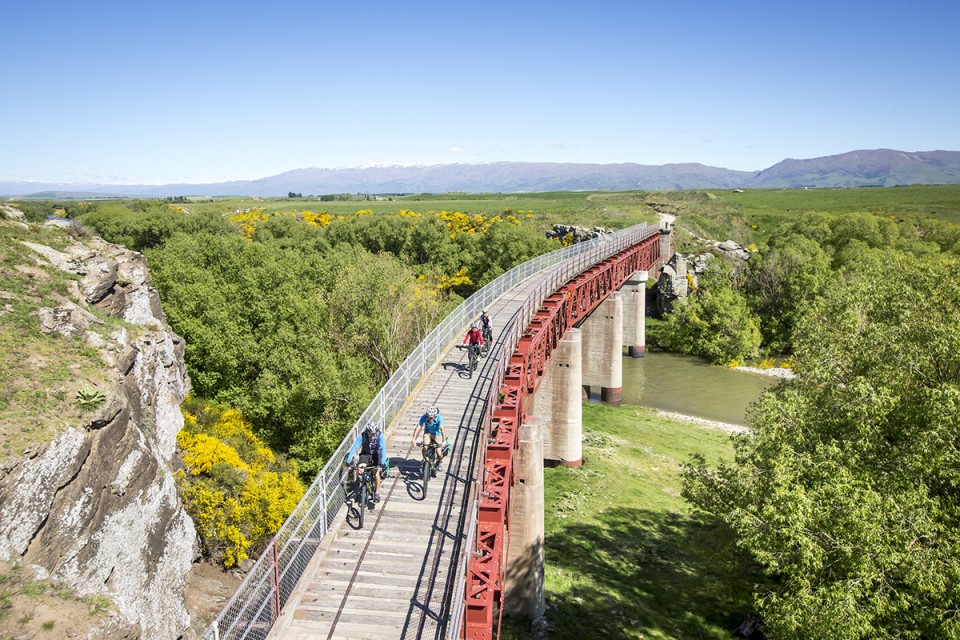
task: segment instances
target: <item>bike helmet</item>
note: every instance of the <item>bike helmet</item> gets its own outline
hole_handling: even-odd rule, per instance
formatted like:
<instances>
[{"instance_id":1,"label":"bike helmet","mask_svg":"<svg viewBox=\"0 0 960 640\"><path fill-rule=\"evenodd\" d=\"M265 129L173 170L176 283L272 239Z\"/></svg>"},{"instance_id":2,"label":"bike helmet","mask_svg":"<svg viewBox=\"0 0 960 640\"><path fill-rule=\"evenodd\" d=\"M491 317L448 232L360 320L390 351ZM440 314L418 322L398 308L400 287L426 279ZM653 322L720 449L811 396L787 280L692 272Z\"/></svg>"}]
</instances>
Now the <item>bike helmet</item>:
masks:
<instances>
[{"instance_id":1,"label":"bike helmet","mask_svg":"<svg viewBox=\"0 0 960 640\"><path fill-rule=\"evenodd\" d=\"M487 315L487 313L488 313L486 309L483 309L481 313L483 315Z\"/></svg>"},{"instance_id":2,"label":"bike helmet","mask_svg":"<svg viewBox=\"0 0 960 640\"><path fill-rule=\"evenodd\" d=\"M368 436L374 436L377 430L375 425L372 421L367 423L364 429L364 434Z\"/></svg>"},{"instance_id":3,"label":"bike helmet","mask_svg":"<svg viewBox=\"0 0 960 640\"><path fill-rule=\"evenodd\" d=\"M431 406L426 410L426 414L429 419L435 419L439 414L439 410L436 406Z\"/></svg>"},{"instance_id":4,"label":"bike helmet","mask_svg":"<svg viewBox=\"0 0 960 640\"><path fill-rule=\"evenodd\" d=\"M479 327L478 326L476 322L472 322L470 326L471 329L475 329Z\"/></svg>"}]
</instances>

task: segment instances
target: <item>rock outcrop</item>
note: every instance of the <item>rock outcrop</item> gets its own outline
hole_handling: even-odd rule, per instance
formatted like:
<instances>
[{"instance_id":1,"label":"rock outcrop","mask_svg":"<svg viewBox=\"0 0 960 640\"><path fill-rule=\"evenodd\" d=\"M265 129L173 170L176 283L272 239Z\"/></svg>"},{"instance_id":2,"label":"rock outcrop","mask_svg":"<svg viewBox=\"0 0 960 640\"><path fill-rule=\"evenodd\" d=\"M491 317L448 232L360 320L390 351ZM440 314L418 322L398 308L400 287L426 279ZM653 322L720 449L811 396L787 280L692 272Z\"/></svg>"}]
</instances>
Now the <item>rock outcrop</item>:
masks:
<instances>
[{"instance_id":1,"label":"rock outcrop","mask_svg":"<svg viewBox=\"0 0 960 640\"><path fill-rule=\"evenodd\" d=\"M552 230L545 232L546 237L552 239L563 239L569 235L574 243L580 242L611 233L602 227L595 227L589 229L574 225L554 224Z\"/></svg>"},{"instance_id":2,"label":"rock outcrop","mask_svg":"<svg viewBox=\"0 0 960 640\"><path fill-rule=\"evenodd\" d=\"M673 254L663 268L656 284L657 296L657 305L656 309L659 316L671 311L676 300L688 296L689 282L687 277L688 269L688 260L681 254Z\"/></svg>"},{"instance_id":3,"label":"rock outcrop","mask_svg":"<svg viewBox=\"0 0 960 640\"><path fill-rule=\"evenodd\" d=\"M102 392L100 405L79 423L61 425L52 439L0 464L0 560L30 566L37 574L69 585L78 595L105 595L115 603L121 619L140 630L140 637L149 640L169 640L182 636L189 623L184 592L197 547L194 525L181 506L171 472L179 466L176 437L184 422L178 407L190 388L183 360L183 341L168 327L142 255L93 238L58 251L48 246L27 243L39 265L48 265L75 276L70 299L60 295L57 306L40 308L37 321L43 331L72 336L99 350L112 380ZM118 318L106 323L97 316Z\"/></svg>"},{"instance_id":4,"label":"rock outcrop","mask_svg":"<svg viewBox=\"0 0 960 640\"><path fill-rule=\"evenodd\" d=\"M674 254L665 265L658 279L656 287L657 295L656 311L659 317L671 311L676 300L686 298L690 291L691 287L696 288L698 284L698 276L706 271L709 267L709 262L720 256L734 261L747 262L750 257L750 250L730 240L713 243L716 254L712 253L704 253L686 256L681 254Z\"/></svg>"}]
</instances>

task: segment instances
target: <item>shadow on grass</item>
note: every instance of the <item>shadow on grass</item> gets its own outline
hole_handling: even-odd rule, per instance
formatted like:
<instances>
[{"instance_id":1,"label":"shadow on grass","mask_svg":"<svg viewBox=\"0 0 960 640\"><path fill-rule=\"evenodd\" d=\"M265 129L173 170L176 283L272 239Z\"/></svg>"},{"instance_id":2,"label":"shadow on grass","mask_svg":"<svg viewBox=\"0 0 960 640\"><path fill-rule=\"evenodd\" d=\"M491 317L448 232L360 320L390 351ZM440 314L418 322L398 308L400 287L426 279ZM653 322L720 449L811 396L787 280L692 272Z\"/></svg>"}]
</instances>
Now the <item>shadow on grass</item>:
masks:
<instances>
[{"instance_id":1,"label":"shadow on grass","mask_svg":"<svg viewBox=\"0 0 960 640\"><path fill-rule=\"evenodd\" d=\"M750 596L756 577L750 562L735 549L731 532L724 524L710 518L629 508L614 508L600 513L592 523L572 522L545 536L547 574L546 613L550 639L602 637L614 640L644 638L729 638L751 610ZM505 630L504 638L528 638L529 623L511 619Z\"/></svg>"}]
</instances>

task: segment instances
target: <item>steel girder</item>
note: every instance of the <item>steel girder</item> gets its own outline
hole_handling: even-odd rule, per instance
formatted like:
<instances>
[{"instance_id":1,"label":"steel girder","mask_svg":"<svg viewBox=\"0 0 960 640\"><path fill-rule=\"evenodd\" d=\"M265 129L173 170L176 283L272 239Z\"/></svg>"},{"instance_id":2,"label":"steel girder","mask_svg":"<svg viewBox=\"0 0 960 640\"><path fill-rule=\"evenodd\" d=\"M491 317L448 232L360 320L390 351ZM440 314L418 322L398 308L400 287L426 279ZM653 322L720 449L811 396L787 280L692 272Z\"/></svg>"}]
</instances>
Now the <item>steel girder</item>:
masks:
<instances>
[{"instance_id":1,"label":"steel girder","mask_svg":"<svg viewBox=\"0 0 960 640\"><path fill-rule=\"evenodd\" d=\"M525 417L523 410L525 398L536 391L551 355L565 332L581 321L635 272L650 269L660 257L658 235L654 235L592 267L570 280L545 300L528 325L508 363L500 393L500 401L492 413L492 424L480 472L484 475L479 497L476 542L467 570L464 623L461 636L469 640L492 640L495 610L502 605L509 518L510 489L514 481L513 468L514 454L519 442L519 429Z\"/></svg>"}]
</instances>

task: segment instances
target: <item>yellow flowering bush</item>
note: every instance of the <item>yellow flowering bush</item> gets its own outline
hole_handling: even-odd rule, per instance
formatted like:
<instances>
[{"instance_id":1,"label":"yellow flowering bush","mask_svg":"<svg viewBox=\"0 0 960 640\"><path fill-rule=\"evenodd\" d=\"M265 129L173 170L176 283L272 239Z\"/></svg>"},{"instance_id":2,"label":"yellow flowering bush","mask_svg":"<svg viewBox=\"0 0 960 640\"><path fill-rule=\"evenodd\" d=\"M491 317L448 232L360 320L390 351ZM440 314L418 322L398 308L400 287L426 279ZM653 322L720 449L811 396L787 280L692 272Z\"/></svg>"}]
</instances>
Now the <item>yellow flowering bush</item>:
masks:
<instances>
[{"instance_id":1,"label":"yellow flowering bush","mask_svg":"<svg viewBox=\"0 0 960 640\"><path fill-rule=\"evenodd\" d=\"M440 291L463 285L469 285L474 284L466 272L466 268L461 268L457 273L451 276L442 276L439 281L437 288Z\"/></svg>"},{"instance_id":2,"label":"yellow flowering bush","mask_svg":"<svg viewBox=\"0 0 960 640\"><path fill-rule=\"evenodd\" d=\"M326 212L322 212L318 213L310 211L302 211L299 218L313 226L326 227L333 221L334 217L330 214Z\"/></svg>"},{"instance_id":3,"label":"yellow flowering bush","mask_svg":"<svg viewBox=\"0 0 960 640\"><path fill-rule=\"evenodd\" d=\"M175 477L185 508L194 521L206 555L219 556L224 566L230 567L248 557L248 549L260 547L277 532L304 494L304 488L298 477L295 463L282 461L253 433L250 423L237 411L188 399L184 410L184 426L177 438L185 468L176 472ZM199 411L190 411L198 403Z\"/></svg>"},{"instance_id":4,"label":"yellow flowering bush","mask_svg":"<svg viewBox=\"0 0 960 640\"><path fill-rule=\"evenodd\" d=\"M258 223L269 219L270 213L264 213L264 209L247 209L243 211L238 210L228 218L230 222L239 226L243 235L248 239L252 238Z\"/></svg>"},{"instance_id":5,"label":"yellow flowering bush","mask_svg":"<svg viewBox=\"0 0 960 640\"><path fill-rule=\"evenodd\" d=\"M243 462L235 449L226 443L204 434L190 434L184 430L178 434L177 441L183 453L183 461L191 475L209 474L214 465L221 464L227 464L234 468L248 471L249 467Z\"/></svg>"}]
</instances>

